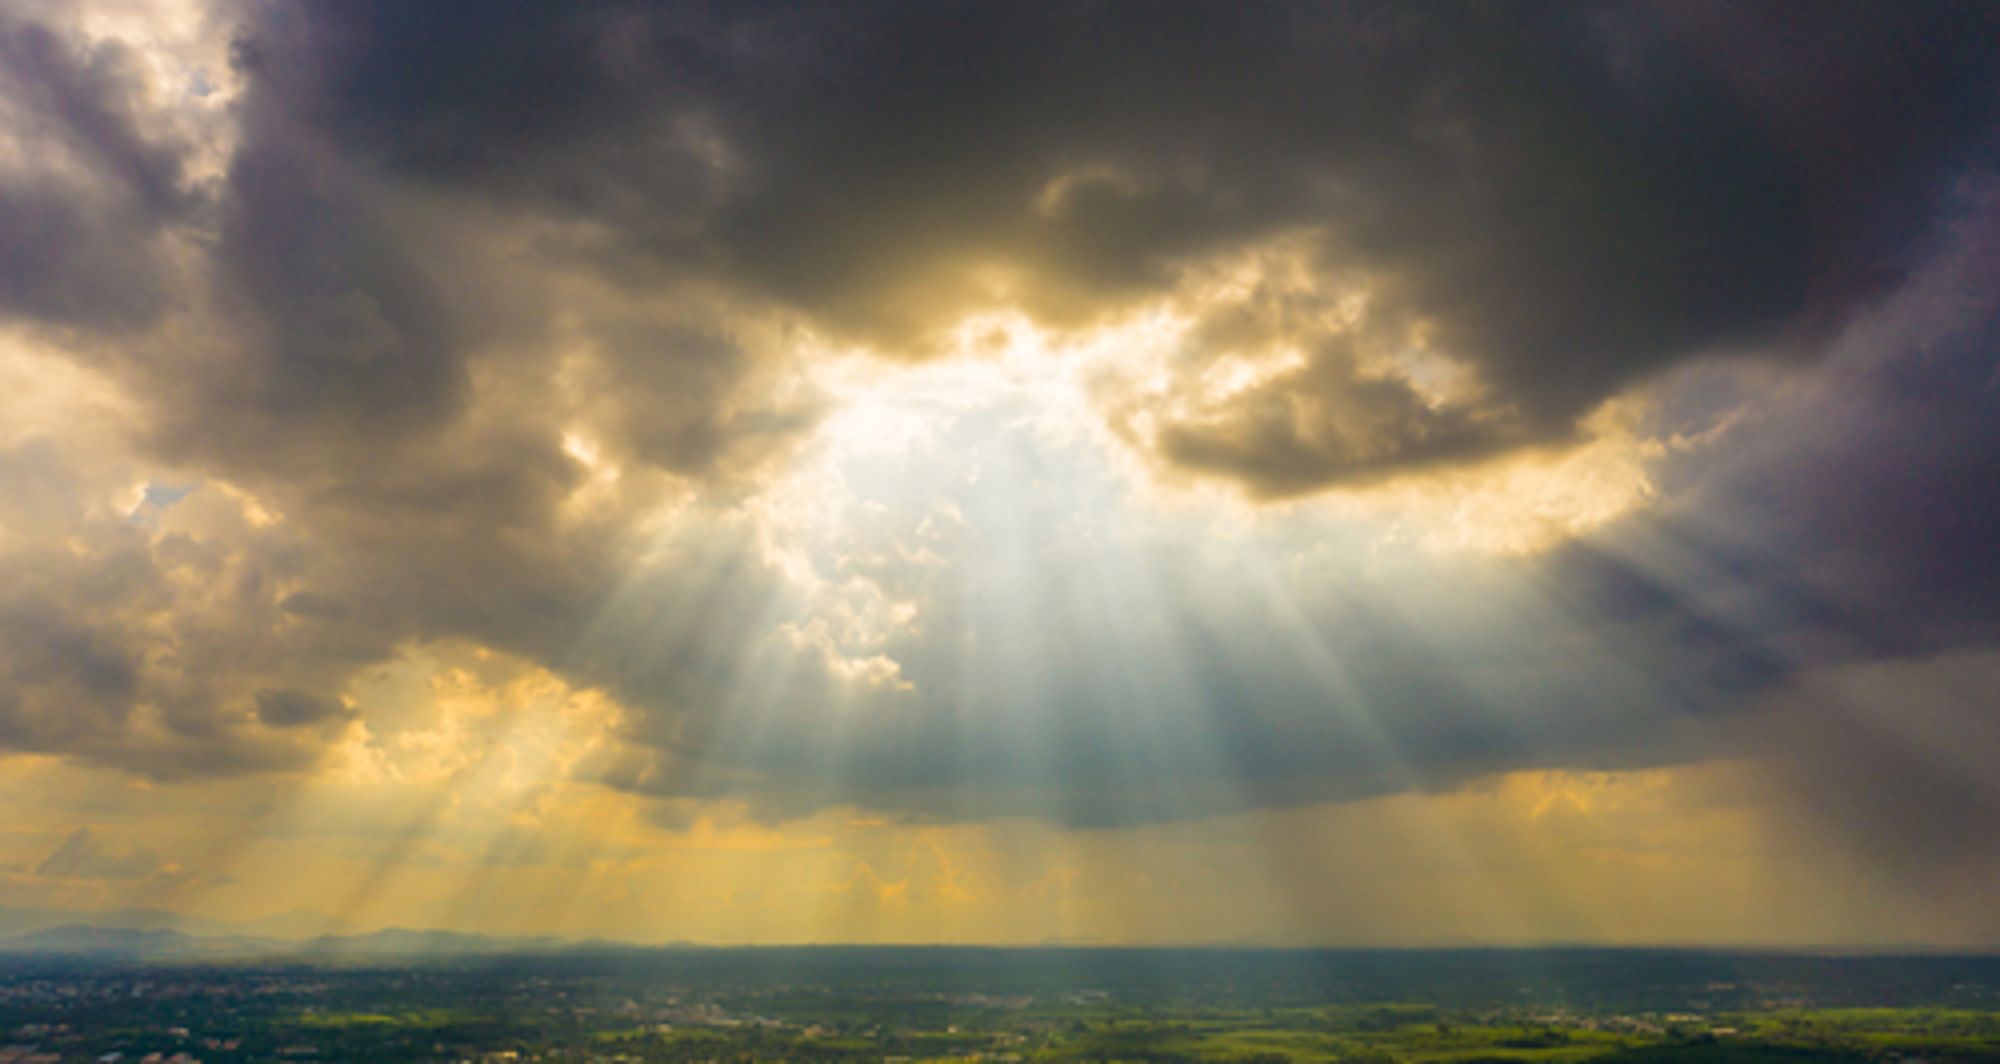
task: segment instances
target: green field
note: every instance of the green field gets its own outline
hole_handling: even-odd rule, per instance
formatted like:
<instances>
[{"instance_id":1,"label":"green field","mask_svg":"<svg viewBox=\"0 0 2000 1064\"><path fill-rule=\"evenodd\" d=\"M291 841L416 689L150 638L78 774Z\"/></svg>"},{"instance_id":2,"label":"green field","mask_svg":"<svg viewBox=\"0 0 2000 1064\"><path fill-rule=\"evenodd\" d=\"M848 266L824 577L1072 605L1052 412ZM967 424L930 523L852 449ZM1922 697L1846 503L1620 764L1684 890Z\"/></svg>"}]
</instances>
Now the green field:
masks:
<instances>
[{"instance_id":1,"label":"green field","mask_svg":"<svg viewBox=\"0 0 2000 1064\"><path fill-rule=\"evenodd\" d=\"M1838 1061L1943 1064L2000 1061L2000 964L1987 958L1846 959L1657 953L1423 954L1081 953L1038 955L881 950L674 953L628 958L529 958L408 966L64 966L0 970L0 1050L38 1061L167 1060L179 1054L206 1064L354 1061L557 1062L970 1062L1074 1064L1224 1062L1255 1064L1518 1062L1641 1064Z\"/></svg>"}]
</instances>

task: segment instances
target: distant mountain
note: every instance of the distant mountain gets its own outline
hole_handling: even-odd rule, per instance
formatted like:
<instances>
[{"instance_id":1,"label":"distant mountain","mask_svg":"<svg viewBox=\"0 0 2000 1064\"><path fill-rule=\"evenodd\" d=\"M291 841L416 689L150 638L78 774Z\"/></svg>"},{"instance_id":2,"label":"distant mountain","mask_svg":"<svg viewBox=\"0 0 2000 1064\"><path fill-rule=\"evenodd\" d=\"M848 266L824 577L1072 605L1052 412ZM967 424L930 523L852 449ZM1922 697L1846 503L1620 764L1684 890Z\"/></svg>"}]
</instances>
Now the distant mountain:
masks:
<instances>
[{"instance_id":1,"label":"distant mountain","mask_svg":"<svg viewBox=\"0 0 2000 1064\"><path fill-rule=\"evenodd\" d=\"M569 940L546 936L524 937L499 937L456 932L401 929L387 929L369 933L339 936L322 936L291 947L307 955L368 956L393 957L552 952L573 948L576 944Z\"/></svg>"},{"instance_id":2,"label":"distant mountain","mask_svg":"<svg viewBox=\"0 0 2000 1064\"><path fill-rule=\"evenodd\" d=\"M210 933L226 933L232 929L226 925L158 910L130 909L83 913L77 911L28 907L0 907L0 937L17 936L48 929L82 924L107 929L152 930L170 930L193 934Z\"/></svg>"},{"instance_id":3,"label":"distant mountain","mask_svg":"<svg viewBox=\"0 0 2000 1064\"><path fill-rule=\"evenodd\" d=\"M30 925L32 929L0 935L0 955L137 960L170 960L278 958L361 960L564 953L602 953L634 948L597 940L582 942L548 936L508 937L431 930L387 929L367 933L304 938L247 933L248 925L230 925L207 921L182 920L165 913L122 913L92 914L92 923L75 923L76 913L64 913L72 922L40 926L39 914L19 915L21 910L10 910L15 918L0 926Z\"/></svg>"},{"instance_id":4,"label":"distant mountain","mask_svg":"<svg viewBox=\"0 0 2000 1064\"><path fill-rule=\"evenodd\" d=\"M217 937L245 936L299 941L353 932L341 922L324 914L301 910L293 910L239 922L227 922L151 909L127 909L86 912L58 909L0 906L0 940L56 927L84 925L106 929L169 930L192 936Z\"/></svg>"},{"instance_id":5,"label":"distant mountain","mask_svg":"<svg viewBox=\"0 0 2000 1064\"><path fill-rule=\"evenodd\" d=\"M360 932L343 927L343 922L320 913L292 911L240 922L226 922L149 909L110 910L97 912L0 906L0 954L132 959L279 958L348 960L556 953L603 954L649 948L599 939L576 940L549 936L496 936L440 930L388 929ZM691 948L682 942L665 948Z\"/></svg>"},{"instance_id":6,"label":"distant mountain","mask_svg":"<svg viewBox=\"0 0 2000 1064\"><path fill-rule=\"evenodd\" d=\"M0 952L17 953L102 956L179 955L198 940L174 930L125 928L88 925L65 925L41 929L0 940Z\"/></svg>"}]
</instances>

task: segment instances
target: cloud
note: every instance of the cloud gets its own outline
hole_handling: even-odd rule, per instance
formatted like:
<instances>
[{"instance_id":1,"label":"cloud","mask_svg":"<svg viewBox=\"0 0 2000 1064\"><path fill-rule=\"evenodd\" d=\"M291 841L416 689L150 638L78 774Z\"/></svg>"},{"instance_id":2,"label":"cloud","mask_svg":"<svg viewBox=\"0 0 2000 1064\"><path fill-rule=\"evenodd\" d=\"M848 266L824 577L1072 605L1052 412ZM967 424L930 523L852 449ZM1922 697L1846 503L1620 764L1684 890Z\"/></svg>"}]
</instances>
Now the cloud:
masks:
<instances>
[{"instance_id":1,"label":"cloud","mask_svg":"<svg viewBox=\"0 0 2000 1064\"><path fill-rule=\"evenodd\" d=\"M353 697L403 656L468 645L531 664L617 703L579 775L672 803L730 797L767 820L850 804L920 820L1024 815L1095 827L1454 786L1512 768L1667 764L1727 750L1713 725L1813 670L1991 645L1994 591L1980 564L1994 535L1991 208L1953 195L1991 157L1995 68L1986 7L1480 9L1447 17L1402 5L1234 5L502 6L473 17L446 5L346 2L243 7L227 55L155 63L158 42L110 40L50 15L0 21L0 375L24 382L57 365L78 379L0 404L0 743L170 779L311 769L404 711ZM1634 457L1615 519L1539 521L1571 538L1534 557L1435 559L1369 522L1384 487L1455 484L1610 438ZM1007 329L1039 337L1041 363L1009 364ZM871 393L877 440L839 419Z\"/></svg>"},{"instance_id":2,"label":"cloud","mask_svg":"<svg viewBox=\"0 0 2000 1064\"><path fill-rule=\"evenodd\" d=\"M203 197L182 166L185 146L147 129L141 54L117 40L81 46L38 24L9 15L0 19L0 125L16 134L0 161L0 311L45 323L87 329L139 325L163 311L173 291L171 240L176 226L200 208Z\"/></svg>"},{"instance_id":3,"label":"cloud","mask_svg":"<svg viewBox=\"0 0 2000 1064\"><path fill-rule=\"evenodd\" d=\"M336 702L297 690L277 688L265 688L257 692L254 698L257 716L266 724L273 727L286 728L317 723L346 714L346 709Z\"/></svg>"},{"instance_id":4,"label":"cloud","mask_svg":"<svg viewBox=\"0 0 2000 1064\"><path fill-rule=\"evenodd\" d=\"M449 194L479 196L584 233L596 266L633 281L720 283L905 358L935 350L938 333L972 310L1019 305L1049 324L1090 320L1171 292L1190 270L1282 234L1302 243L1316 293L1366 287L1372 298L1364 328L1267 323L1306 355L1306 369L1149 440L1162 459L1282 495L1566 437L1598 402L1678 360L1766 342L1832 307L1814 304L1821 247L1894 269L1907 227L1858 236L1824 200L1877 201L1897 219L1921 217L1936 177L1992 115L1965 105L1993 81L1994 63L1958 46L1980 13L1939 7L1920 16L1849 9L1813 37L1812 57L1837 66L1866 65L1851 88L1882 109L1881 137L1947 95L1958 110L1913 140L1905 172L1842 158L1799 157L1822 103L1731 78L1764 57L1802 62L1770 25L1749 45L1716 42L1725 13L1663 23L1640 8L1442 18L1392 5L1195 7L1165 19L1104 4L1063 12L979 4L945 13L892 3L855 11L583 7L477 20L401 5L334 4L263 23L247 34L258 99L327 135L339 153ZM1413 351L1458 365L1483 387L1478 402L1440 410L1415 381L1380 364ZM1936 44L1894 60L1868 59L1884 31ZM1218 341L1188 354L1198 362L1235 353Z\"/></svg>"},{"instance_id":5,"label":"cloud","mask_svg":"<svg viewBox=\"0 0 2000 1064\"><path fill-rule=\"evenodd\" d=\"M1032 389L941 416L933 438L807 474L833 495L829 538L799 544L827 594L787 599L776 575L736 563L687 639L673 626L616 626L667 652L616 689L652 728L632 736L652 757L606 775L615 785L665 795L756 793L767 816L791 816L839 798L921 819L1026 815L1097 827L1413 790L1446 791L1489 773L1540 767L1629 768L1744 755L1738 720L1765 720L1770 698L1820 671L1991 646L1996 619L1981 554L1999 533L1980 486L1993 480L1993 331L1991 193L1971 182L1904 285L1848 324L1813 372L1704 366L1662 385L1649 418L1662 497L1552 549L1526 557L1389 559L1326 511L1304 507L1242 527L1226 516L1131 516L1127 483L1092 445L1061 434L998 431L1037 418ZM788 671L778 642L689 688L706 639L751 646L733 625L760 612L767 632L808 629L815 619L855 634L844 653L893 660L901 687L826 687L826 673ZM1776 730L1809 729L1810 709L1797 707ZM950 463L927 457L949 439Z\"/></svg>"},{"instance_id":6,"label":"cloud","mask_svg":"<svg viewBox=\"0 0 2000 1064\"><path fill-rule=\"evenodd\" d=\"M1682 458L1664 473L1673 490L1671 504L1631 522L1621 549L1628 559L1644 558L1655 579L1674 581L1689 595L1706 599L1790 660L1822 663L1868 657L1918 657L1990 643L1995 636L1994 581L1980 559L2000 524L1988 487L1996 478L1996 322L2000 314L1989 295L2000 271L1995 244L1984 235L2000 208L1990 174L1964 180L1928 239L1925 258L1893 296L1877 302L1831 342L1821 370L1755 402L1756 415L1736 425L1712 454ZM1719 398L1697 384L1686 389L1690 404L1744 403L1743 387L1721 386Z\"/></svg>"}]
</instances>

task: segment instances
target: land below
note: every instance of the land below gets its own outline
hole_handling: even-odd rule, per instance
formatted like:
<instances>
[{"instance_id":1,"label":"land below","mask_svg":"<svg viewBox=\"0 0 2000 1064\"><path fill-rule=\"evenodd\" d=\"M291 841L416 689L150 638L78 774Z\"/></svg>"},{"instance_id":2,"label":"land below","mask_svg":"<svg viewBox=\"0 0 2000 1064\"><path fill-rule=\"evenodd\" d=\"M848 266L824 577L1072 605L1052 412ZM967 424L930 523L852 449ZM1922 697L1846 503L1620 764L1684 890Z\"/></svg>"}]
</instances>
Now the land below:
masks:
<instances>
[{"instance_id":1,"label":"land below","mask_svg":"<svg viewBox=\"0 0 2000 1064\"><path fill-rule=\"evenodd\" d=\"M351 950L255 959L148 959L113 950L33 950L0 956L0 1064L161 1064L200 1061L1459 1061L2000 1061L2000 957L1932 955L1873 956L1599 949L1342 951L883 948L653 949L572 946L524 952L498 950L368 957Z\"/></svg>"}]
</instances>

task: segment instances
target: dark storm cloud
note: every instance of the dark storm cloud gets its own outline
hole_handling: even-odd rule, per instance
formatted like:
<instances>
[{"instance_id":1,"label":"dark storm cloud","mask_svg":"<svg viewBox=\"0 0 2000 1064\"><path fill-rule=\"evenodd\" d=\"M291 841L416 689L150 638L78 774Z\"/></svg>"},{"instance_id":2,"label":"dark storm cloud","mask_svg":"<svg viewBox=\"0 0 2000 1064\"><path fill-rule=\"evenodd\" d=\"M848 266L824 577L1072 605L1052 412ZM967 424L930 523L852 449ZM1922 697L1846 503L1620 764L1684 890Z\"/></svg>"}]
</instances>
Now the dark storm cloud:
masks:
<instances>
[{"instance_id":1,"label":"dark storm cloud","mask_svg":"<svg viewBox=\"0 0 2000 1064\"><path fill-rule=\"evenodd\" d=\"M163 231L198 207L200 196L189 184L182 165L183 145L150 137L133 99L141 93L137 54L114 42L82 49L44 27L0 13L0 120L25 132L23 156L0 164L0 312L55 324L96 327L136 324L157 314L168 297L169 268L161 242Z\"/></svg>"},{"instance_id":2,"label":"dark storm cloud","mask_svg":"<svg viewBox=\"0 0 2000 1064\"><path fill-rule=\"evenodd\" d=\"M281 599L278 604L279 608L288 613L317 619L340 620L349 614L349 607L341 599L307 590L294 592Z\"/></svg>"},{"instance_id":3,"label":"dark storm cloud","mask_svg":"<svg viewBox=\"0 0 2000 1064\"><path fill-rule=\"evenodd\" d=\"M1311 412L1235 409L1225 425L1175 425L1156 442L1163 458L1281 495L1433 463L1460 462L1569 433L1578 416L1621 386L1684 357L1769 339L1805 317L1824 248L1878 269L1897 266L1904 226L1842 230L1856 203L1869 220L1921 216L1940 170L1991 117L1990 10L1932 5L1915 15L1874 7L1790 11L1813 44L1787 45L1778 13L1756 20L1780 60L1851 66L1869 137L1899 164L1827 155L1811 128L1832 104L1736 71L1761 59L1760 45L1724 41L1728 13L1660 19L1650 9L1247 5L866 5L531 5L473 18L446 6L323 4L279 35L312 50L302 62L252 32L246 50L291 114L317 124L348 153L436 186L599 227L618 268L727 278L900 355L925 351L929 331L982 304L1017 301L1052 322L1076 321L1167 290L1183 265L1281 232L1309 231L1328 270L1361 271L1381 291L1379 315L1430 323L1430 346L1470 365L1490 390L1474 411L1431 412L1406 380L1361 372L1340 343L1320 343L1308 369L1282 382ZM1885 32L1910 47L1873 59ZM1322 429L1345 420L1356 426L1329 444Z\"/></svg>"},{"instance_id":4,"label":"dark storm cloud","mask_svg":"<svg viewBox=\"0 0 2000 1064\"><path fill-rule=\"evenodd\" d=\"M1928 229L1929 213L1970 150L1993 149L1995 109L1993 39L2000 25L1991 5L1974 2L1894 4L1864 2L1809 3L1796 0L1750 5L1698 0L1659 6L1661 22L1731 89L1806 176L1804 207L1812 220L1815 303L1820 314L1837 314L1845 302L1882 286L1911 263L1891 253Z\"/></svg>"},{"instance_id":5,"label":"dark storm cloud","mask_svg":"<svg viewBox=\"0 0 2000 1064\"><path fill-rule=\"evenodd\" d=\"M2000 209L1989 172L1965 181L1924 238L1924 260L1893 297L1882 301L1834 343L1820 371L1731 437L1722 453L1665 473L1677 490L1665 511L1636 518L1622 535L1628 566L1671 558L1652 578L1699 586L1713 611L1733 613L1739 625L1793 657L1813 661L1916 657L1989 645L2000 635L2000 572L1986 562L2000 534L2000 303L2000 243L1991 238ZM1553 563L1566 574L1586 575L1569 557ZM1588 576L1582 583L1602 588L1614 585Z\"/></svg>"},{"instance_id":6,"label":"dark storm cloud","mask_svg":"<svg viewBox=\"0 0 2000 1064\"><path fill-rule=\"evenodd\" d=\"M265 688L256 693L254 700L257 717L269 726L283 728L319 723L345 714L347 710L337 702L298 690L278 688Z\"/></svg>"},{"instance_id":7,"label":"dark storm cloud","mask_svg":"<svg viewBox=\"0 0 2000 1064\"><path fill-rule=\"evenodd\" d=\"M411 261L406 242L413 234L396 232L367 201L368 191L343 163L282 128L283 116L264 116L253 101L244 146L231 163L219 254L220 274L248 333L234 358L208 365L202 416L251 422L238 431L272 443L326 450L393 445L398 436L433 430L459 411L467 386L462 353L430 290L432 280ZM193 430L217 440L235 435L225 426L202 425Z\"/></svg>"}]
</instances>

